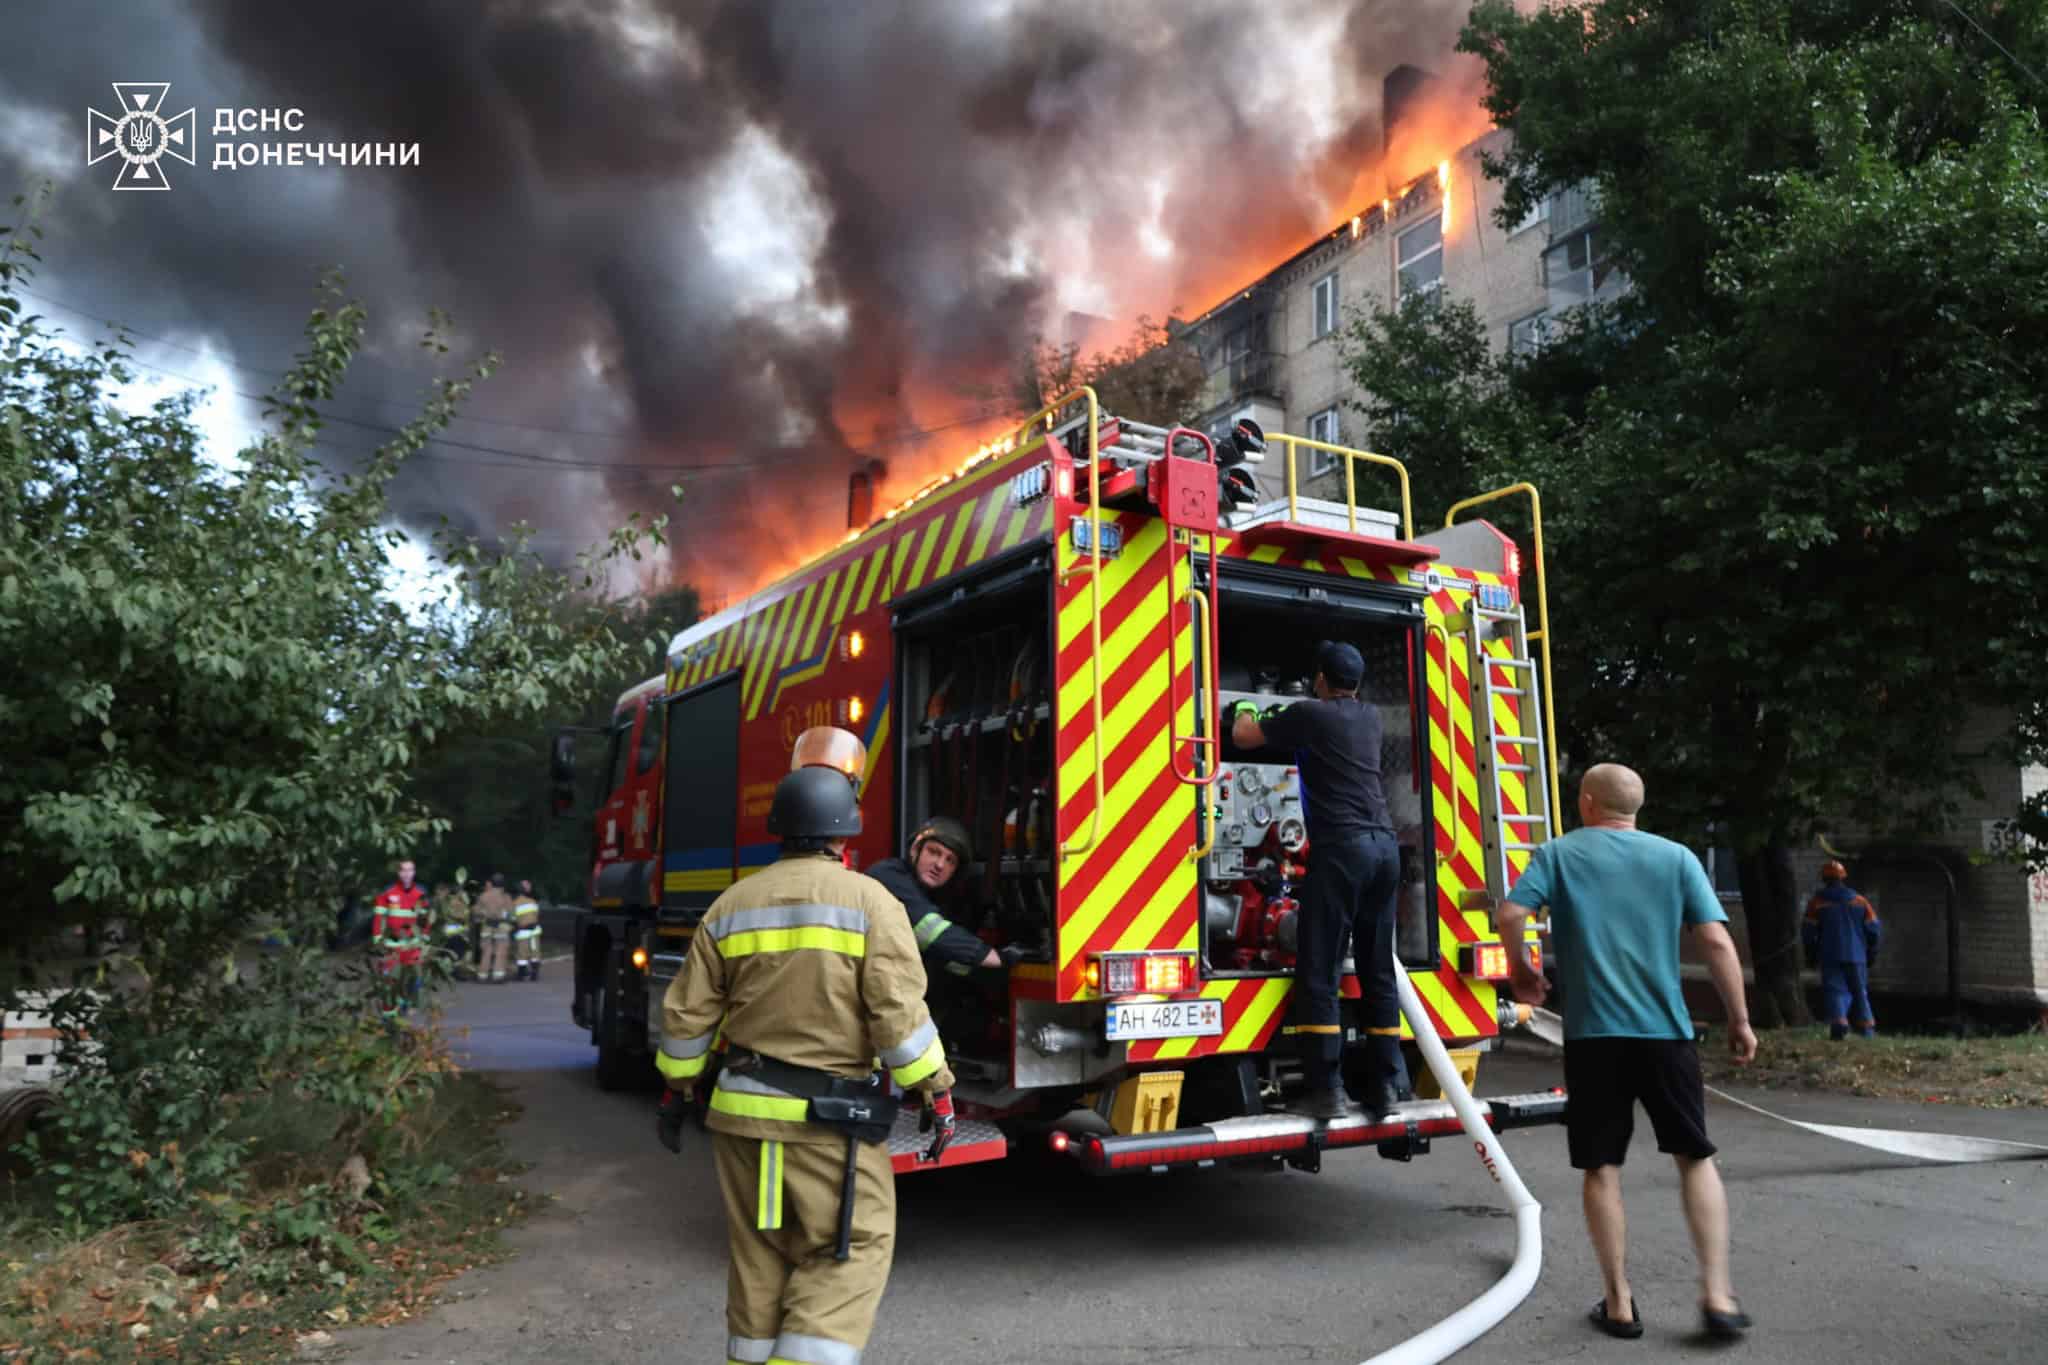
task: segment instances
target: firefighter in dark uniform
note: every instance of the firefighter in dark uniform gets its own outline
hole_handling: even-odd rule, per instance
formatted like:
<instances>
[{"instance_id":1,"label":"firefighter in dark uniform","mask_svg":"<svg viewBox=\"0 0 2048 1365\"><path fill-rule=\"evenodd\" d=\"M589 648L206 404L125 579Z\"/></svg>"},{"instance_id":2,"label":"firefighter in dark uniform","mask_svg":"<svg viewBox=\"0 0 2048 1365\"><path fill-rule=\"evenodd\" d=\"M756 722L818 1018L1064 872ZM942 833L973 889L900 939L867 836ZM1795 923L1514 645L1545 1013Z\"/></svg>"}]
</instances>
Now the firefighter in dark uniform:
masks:
<instances>
[{"instance_id":1,"label":"firefighter in dark uniform","mask_svg":"<svg viewBox=\"0 0 2048 1365\"><path fill-rule=\"evenodd\" d=\"M1233 707L1232 742L1241 750L1272 748L1296 753L1311 845L1308 872L1301 899L1296 984L1297 1033L1301 1039L1308 1091L1297 1111L1325 1120L1344 1116L1349 1108L1341 1074L1343 1039L1339 1005L1340 968L1347 937L1351 940L1373 1073L1368 1094L1360 1098L1371 1117L1384 1118L1408 1091L1392 958L1400 859L1380 777L1382 729L1376 708L1359 696L1365 666L1358 649L1339 641L1320 646L1314 696L1262 719L1249 701Z\"/></svg>"},{"instance_id":2,"label":"firefighter in dark uniform","mask_svg":"<svg viewBox=\"0 0 2048 1365\"><path fill-rule=\"evenodd\" d=\"M953 1136L952 1075L924 1000L926 979L914 936L901 908L877 882L840 865L846 841L862 829L855 789L840 770L812 765L789 773L776 788L767 828L782 841L780 861L724 892L704 914L685 965L665 995L659 1068L670 1085L661 1102L658 1136L679 1151L685 1112L720 1035L725 1058L706 1102L717 1174L727 1216L730 1258L727 1307L728 1362L856 1365L867 1342L892 1260L896 1207L893 1169L885 1141L897 1107L885 1081L922 1095L936 1133L923 1158L937 1161Z\"/></svg>"},{"instance_id":3,"label":"firefighter in dark uniform","mask_svg":"<svg viewBox=\"0 0 2048 1365\"><path fill-rule=\"evenodd\" d=\"M997 951L976 935L956 925L938 901L972 859L971 839L965 827L952 818L940 816L926 821L910 841L907 857L886 859L867 869L867 874L881 883L904 905L929 972L939 967L956 976L966 976L978 967L998 968L1014 964L1023 950L1014 948Z\"/></svg>"}]
</instances>

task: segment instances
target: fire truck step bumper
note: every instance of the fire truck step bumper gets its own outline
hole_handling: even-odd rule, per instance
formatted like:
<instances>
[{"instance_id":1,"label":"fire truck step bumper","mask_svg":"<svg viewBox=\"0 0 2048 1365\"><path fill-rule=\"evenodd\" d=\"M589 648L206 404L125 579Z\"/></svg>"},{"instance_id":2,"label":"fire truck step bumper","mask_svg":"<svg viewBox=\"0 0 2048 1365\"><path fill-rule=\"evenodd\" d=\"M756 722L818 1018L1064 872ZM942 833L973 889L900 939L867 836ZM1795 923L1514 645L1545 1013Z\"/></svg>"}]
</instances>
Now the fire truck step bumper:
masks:
<instances>
[{"instance_id":1,"label":"fire truck step bumper","mask_svg":"<svg viewBox=\"0 0 2048 1365\"><path fill-rule=\"evenodd\" d=\"M1360 1113L1326 1123L1289 1113L1274 1113L1159 1133L1118 1136L1055 1136L1054 1147L1077 1158L1087 1170L1099 1174L1163 1170L1180 1166L1206 1166L1225 1162L1276 1157L1458 1134L1463 1128L1449 1101L1434 1100L1403 1103L1389 1119L1375 1124ZM1560 1090L1479 1099L1479 1103L1496 1131L1564 1122L1568 1096Z\"/></svg>"},{"instance_id":2,"label":"fire truck step bumper","mask_svg":"<svg viewBox=\"0 0 2048 1365\"><path fill-rule=\"evenodd\" d=\"M996 1124L980 1120L958 1119L954 1138L937 1164L919 1161L918 1157L929 1145L931 1135L919 1132L920 1107L914 1097L910 1097L899 1112L887 1143L894 1171L899 1175L1004 1159L1009 1155L1009 1139Z\"/></svg>"}]
</instances>

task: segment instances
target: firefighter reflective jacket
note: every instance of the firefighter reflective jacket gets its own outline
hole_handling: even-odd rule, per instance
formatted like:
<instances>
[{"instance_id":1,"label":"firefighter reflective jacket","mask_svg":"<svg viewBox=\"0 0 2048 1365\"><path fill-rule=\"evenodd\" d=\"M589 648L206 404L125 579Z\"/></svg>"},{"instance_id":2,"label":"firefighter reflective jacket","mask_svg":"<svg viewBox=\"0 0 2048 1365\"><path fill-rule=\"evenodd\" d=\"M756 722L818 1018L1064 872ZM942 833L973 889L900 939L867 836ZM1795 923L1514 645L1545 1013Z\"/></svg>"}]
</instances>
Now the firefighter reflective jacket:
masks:
<instances>
[{"instance_id":1,"label":"firefighter reflective jacket","mask_svg":"<svg viewBox=\"0 0 2048 1365\"><path fill-rule=\"evenodd\" d=\"M423 936L420 931L420 916L426 901L425 891L416 883L410 886L395 882L376 898L372 926L373 942L377 948L388 950L399 965L416 965L421 961Z\"/></svg>"},{"instance_id":2,"label":"firefighter reflective jacket","mask_svg":"<svg viewBox=\"0 0 2048 1365\"><path fill-rule=\"evenodd\" d=\"M663 1041L656 1065L674 1088L683 1088L704 1072L715 1039L794 1065L858 1080L871 1074L877 1059L903 1088L928 1092L951 1088L954 1081L925 1002L926 978L911 928L899 904L876 881L843 868L831 855L787 857L720 894L698 926L683 969L667 989L663 1010ZM747 1076L722 1071L708 1102L707 1127L734 1136L795 1142L842 1144L844 1134L806 1121L807 1101Z\"/></svg>"},{"instance_id":3,"label":"firefighter reflective jacket","mask_svg":"<svg viewBox=\"0 0 2048 1365\"><path fill-rule=\"evenodd\" d=\"M942 964L952 973L963 975L984 961L990 946L977 936L953 923L940 909L933 897L918 879L912 866L902 858L889 858L873 865L866 874L882 884L905 908L921 951L934 963Z\"/></svg>"},{"instance_id":4,"label":"firefighter reflective jacket","mask_svg":"<svg viewBox=\"0 0 2048 1365\"><path fill-rule=\"evenodd\" d=\"M1862 964L1881 941L1882 927L1876 911L1868 900L1842 882L1830 882L1814 894L1807 907L1802 936L1808 949L1817 951L1821 962L1828 964Z\"/></svg>"}]
</instances>

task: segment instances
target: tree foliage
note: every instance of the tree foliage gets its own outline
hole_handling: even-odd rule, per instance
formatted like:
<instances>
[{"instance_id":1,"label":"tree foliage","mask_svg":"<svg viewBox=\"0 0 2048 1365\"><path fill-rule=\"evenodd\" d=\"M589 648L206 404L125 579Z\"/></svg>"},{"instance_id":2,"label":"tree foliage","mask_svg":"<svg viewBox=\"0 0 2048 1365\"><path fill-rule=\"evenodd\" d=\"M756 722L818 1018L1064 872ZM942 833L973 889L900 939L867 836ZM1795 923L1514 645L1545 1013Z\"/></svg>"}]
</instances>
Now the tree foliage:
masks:
<instances>
[{"instance_id":1,"label":"tree foliage","mask_svg":"<svg viewBox=\"0 0 2048 1365\"><path fill-rule=\"evenodd\" d=\"M1878 832L1938 825L1971 781L1960 729L1972 706L2019 714L2012 755L2038 733L2048 638L2038 531L2048 513L2048 152L2032 70L2048 69L2048 6L1995 6L1980 31L1945 7L1844 0L1605 0L1525 14L1492 0L1476 6L1460 45L1487 62L1490 112L1514 139L1488 170L1505 181L1504 226L1544 195L1589 184L1600 202L1595 231L1632 286L1618 303L1578 316L1535 358L1479 355L1464 310L1365 318L1351 342L1375 425L1424 437L1433 450L1545 488L1563 746L1577 758L1620 757L1646 772L1660 828L1739 851L1763 1016L1799 1016L1790 851L1838 820Z\"/></svg>"},{"instance_id":2,"label":"tree foliage","mask_svg":"<svg viewBox=\"0 0 2048 1365\"><path fill-rule=\"evenodd\" d=\"M1206 372L1199 353L1190 343L1172 336L1167 326L1142 315L1123 344L1102 353L1085 354L1077 341L1058 346L1039 338L1034 340L1018 370L1013 400L1022 412L1031 412L1082 385L1094 386L1103 410L1156 424L1169 425L1192 418L1199 408Z\"/></svg>"},{"instance_id":3,"label":"tree foliage","mask_svg":"<svg viewBox=\"0 0 2048 1365\"><path fill-rule=\"evenodd\" d=\"M551 810L546 780L550 735L524 718L512 718L487 730L464 730L429 748L412 769L411 795L447 820L448 831L420 870L424 882L452 879L460 868L479 878L500 870L515 881L528 878L544 899L581 903L590 873L590 824L588 818L558 818ZM659 653L675 635L700 617L697 591L687 585L658 592L618 606L578 602L564 608L571 614L611 612L617 617L611 629L621 638L638 645L625 667L562 713L587 730L608 727L616 697L657 670ZM577 790L593 791L604 746L586 743L578 748L580 764L588 768Z\"/></svg>"},{"instance_id":4,"label":"tree foliage","mask_svg":"<svg viewBox=\"0 0 2048 1365\"><path fill-rule=\"evenodd\" d=\"M270 397L263 437L227 462L205 453L188 394L134 412L114 396L132 377L121 337L82 347L48 332L19 289L38 259L29 205L20 227L0 230L0 728L8 737L0 778L0 938L9 1004L25 988L48 986L77 929L120 930L120 956L91 963L57 1012L95 1040L66 1102L80 1150L62 1159L82 1221L145 1215L201 1168L200 1185L224 1189L238 1158L216 1142L238 1096L270 1083L350 1095L381 1123L376 1076L392 1049L359 1046L363 998L304 948L275 955L260 989L234 955L253 925L279 926L290 943L320 944L342 892L399 857L422 854L450 825L412 786L414 765L465 736L535 730L650 660L614 610L569 606L664 523L625 527L564 575L520 548L502 554L444 532L433 546L449 595L415 614L391 598L392 480L495 363L432 382L420 415L358 468L325 467L317 457L323 415L362 340L367 314L329 278L291 369ZM428 358L445 356L444 323L432 318L421 343ZM545 775L537 764L523 784L539 791Z\"/></svg>"}]
</instances>

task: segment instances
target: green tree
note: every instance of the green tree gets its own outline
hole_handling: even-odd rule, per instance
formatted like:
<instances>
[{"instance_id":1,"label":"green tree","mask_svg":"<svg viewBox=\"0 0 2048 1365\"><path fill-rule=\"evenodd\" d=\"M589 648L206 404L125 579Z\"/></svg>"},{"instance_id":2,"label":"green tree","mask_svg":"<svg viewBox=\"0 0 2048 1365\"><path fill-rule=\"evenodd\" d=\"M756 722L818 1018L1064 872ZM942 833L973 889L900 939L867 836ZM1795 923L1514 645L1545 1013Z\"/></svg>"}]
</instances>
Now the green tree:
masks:
<instances>
[{"instance_id":1,"label":"green tree","mask_svg":"<svg viewBox=\"0 0 2048 1365\"><path fill-rule=\"evenodd\" d=\"M1352 350L1363 385L1391 383L1399 406L1457 424L1437 445L1490 452L1503 428L1526 443L1510 471L1546 488L1562 743L1574 756L1627 758L1648 775L1660 828L1738 851L1763 1022L1801 1018L1791 853L1832 820L1921 830L1943 819L1970 780L1956 741L1966 707L1984 704L2037 716L2048 638L2038 605L2045 577L2032 533L2048 511L2048 451L2040 410L2048 381L2048 157L2031 70L2048 69L2048 20L2040 3L2000 5L1977 26L1946 7L1857 0L1610 0L1525 14L1492 0L1476 7L1460 44L1487 62L1490 112L1514 140L1490 170L1506 182L1502 220L1517 219L1538 197L1581 185L1598 191L1597 239L1632 285L1619 303L1583 315L1535 359L1493 360L1461 351L1457 309L1420 320L1453 364L1439 377L1384 351L1394 322L1368 319Z\"/></svg>"},{"instance_id":2,"label":"green tree","mask_svg":"<svg viewBox=\"0 0 2048 1365\"><path fill-rule=\"evenodd\" d=\"M206 456L187 394L133 414L108 396L132 377L119 337L80 353L46 331L21 294L40 228L0 229L0 727L8 737L0 778L0 943L9 967L6 994L46 984L74 929L124 926L122 957L87 969L98 994L70 993L59 1014L92 1030L99 1064L65 1090L76 1153L63 1166L64 1190L100 1192L67 1208L88 1222L160 1211L163 1198L231 1181L239 1159L216 1139L237 1095L273 1083L349 1095L366 1116L385 1117L382 1052L343 1044L362 1001L335 987L316 950L278 954L259 986L233 955L253 924L280 925L294 943L319 943L340 896L374 864L425 852L449 822L407 791L410 766L450 736L534 729L628 671L639 642L621 634L617 612L565 610L564 602L596 591L609 560L632 556L664 523L622 528L569 575L548 570L522 546L502 555L444 535L435 550L455 589L420 618L390 598L391 481L495 363L433 382L421 415L356 470L325 468L314 458L322 417L361 341L367 316L331 278L306 328L304 347L269 402L265 435L225 465ZM446 354L438 318L421 342L429 357ZM347 1056L368 1070L334 1078Z\"/></svg>"},{"instance_id":3,"label":"green tree","mask_svg":"<svg viewBox=\"0 0 2048 1365\"><path fill-rule=\"evenodd\" d=\"M423 755L413 770L412 795L447 821L448 831L423 877L450 878L459 867L480 878L495 870L530 879L543 897L580 904L590 872L590 825L588 819L556 818L550 808L547 774L550 734L526 717L511 717L491 730L455 733ZM697 590L687 584L635 598L615 608L607 604L572 603L569 614L613 613L612 631L635 648L622 671L598 683L568 711L580 726L606 728L617 696L659 670L668 641L701 616ZM578 754L590 770L578 790L593 790L602 747L583 744Z\"/></svg>"},{"instance_id":4,"label":"green tree","mask_svg":"<svg viewBox=\"0 0 2048 1365\"><path fill-rule=\"evenodd\" d=\"M1084 355L1078 342L1057 345L1035 338L1017 371L1011 401L1021 414L1035 411L1056 398L1082 385L1093 386L1104 411L1148 423L1170 425L1191 418L1199 407L1206 374L1199 354L1191 344L1174 336L1168 326L1141 315L1124 343L1108 351Z\"/></svg>"}]
</instances>

